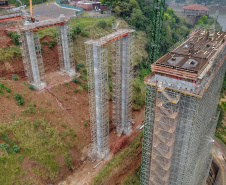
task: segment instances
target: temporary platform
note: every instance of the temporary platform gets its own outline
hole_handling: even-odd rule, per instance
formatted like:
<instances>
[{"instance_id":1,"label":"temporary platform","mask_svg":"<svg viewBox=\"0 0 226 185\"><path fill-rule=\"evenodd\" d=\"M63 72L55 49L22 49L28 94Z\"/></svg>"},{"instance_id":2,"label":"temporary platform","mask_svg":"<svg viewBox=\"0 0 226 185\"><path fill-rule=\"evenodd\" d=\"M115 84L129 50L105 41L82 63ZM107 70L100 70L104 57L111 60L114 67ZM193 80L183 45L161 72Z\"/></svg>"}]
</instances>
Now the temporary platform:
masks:
<instances>
[{"instance_id":1,"label":"temporary platform","mask_svg":"<svg viewBox=\"0 0 226 185\"><path fill-rule=\"evenodd\" d=\"M112 66L113 78L112 77L114 91L113 92L113 124L117 125L117 130L119 134L123 133L128 134L132 128L131 124L132 120L131 110L132 106L132 82L133 77L132 73L133 69L133 37L131 34L135 31L128 29L121 29L113 33L97 40L91 40L86 42L86 54L88 78L89 90L90 118L91 124L92 144L93 154L100 158L105 157L109 152L109 93L108 70L108 55L107 53L108 49L107 44L112 41L114 45L114 58Z\"/></svg>"},{"instance_id":2,"label":"temporary platform","mask_svg":"<svg viewBox=\"0 0 226 185\"><path fill-rule=\"evenodd\" d=\"M152 73L145 80L147 91L146 98L144 134L142 158L141 185L200 185L205 183L208 175L212 158L210 154L215 130L218 119L217 106L221 88L226 68L226 33L214 31L197 30L183 43L151 65Z\"/></svg>"}]
</instances>

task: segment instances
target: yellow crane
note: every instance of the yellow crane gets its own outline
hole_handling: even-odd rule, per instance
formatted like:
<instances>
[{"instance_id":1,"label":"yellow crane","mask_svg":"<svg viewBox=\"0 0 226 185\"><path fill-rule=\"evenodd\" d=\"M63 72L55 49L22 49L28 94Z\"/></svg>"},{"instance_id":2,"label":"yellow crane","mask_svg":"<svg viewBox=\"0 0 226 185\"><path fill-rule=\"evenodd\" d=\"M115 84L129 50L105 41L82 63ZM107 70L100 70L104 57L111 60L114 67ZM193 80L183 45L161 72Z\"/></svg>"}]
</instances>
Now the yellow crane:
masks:
<instances>
[{"instance_id":1,"label":"yellow crane","mask_svg":"<svg viewBox=\"0 0 226 185\"><path fill-rule=\"evenodd\" d=\"M31 21L34 22L35 22L35 18L33 17L33 13L32 0L29 0L30 4L30 13Z\"/></svg>"}]
</instances>

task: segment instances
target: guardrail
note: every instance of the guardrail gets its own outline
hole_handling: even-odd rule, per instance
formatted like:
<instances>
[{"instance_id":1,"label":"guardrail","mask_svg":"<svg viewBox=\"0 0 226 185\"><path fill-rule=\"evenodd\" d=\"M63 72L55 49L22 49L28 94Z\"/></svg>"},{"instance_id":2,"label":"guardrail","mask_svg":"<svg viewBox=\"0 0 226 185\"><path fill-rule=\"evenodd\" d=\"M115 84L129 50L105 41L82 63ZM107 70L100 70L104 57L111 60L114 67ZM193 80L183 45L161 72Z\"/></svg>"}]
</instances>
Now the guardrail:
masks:
<instances>
[{"instance_id":1,"label":"guardrail","mask_svg":"<svg viewBox=\"0 0 226 185\"><path fill-rule=\"evenodd\" d=\"M97 15L93 15L85 16L81 14L82 15L80 15L77 17L75 18L96 18L107 17L114 16L114 14L105 14Z\"/></svg>"},{"instance_id":2,"label":"guardrail","mask_svg":"<svg viewBox=\"0 0 226 185\"><path fill-rule=\"evenodd\" d=\"M74 13L77 15L81 14L83 11L83 9L79 7L69 5L65 4L61 4L60 1L61 0L56 0L56 3L61 7L73 9L78 10Z\"/></svg>"}]
</instances>

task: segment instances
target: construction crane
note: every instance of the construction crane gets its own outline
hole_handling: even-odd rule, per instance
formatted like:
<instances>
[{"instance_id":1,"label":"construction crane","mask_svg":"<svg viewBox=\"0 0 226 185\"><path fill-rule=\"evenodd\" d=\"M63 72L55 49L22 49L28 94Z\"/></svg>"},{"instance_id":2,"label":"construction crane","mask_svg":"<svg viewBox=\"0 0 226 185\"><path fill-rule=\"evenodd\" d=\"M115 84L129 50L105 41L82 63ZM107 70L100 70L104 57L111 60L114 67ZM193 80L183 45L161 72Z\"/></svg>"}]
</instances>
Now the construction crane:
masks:
<instances>
[{"instance_id":1,"label":"construction crane","mask_svg":"<svg viewBox=\"0 0 226 185\"><path fill-rule=\"evenodd\" d=\"M150 123L150 119L146 119L147 118L151 115L153 116L153 109L156 103L155 101L153 105L150 105L149 101L148 100L149 95L153 94L151 88L146 87L146 97L145 106L146 104L145 111L145 118L143 137L142 156L141 172L140 179L140 184L143 185L149 185L150 183L150 167L151 161L152 143L153 127L154 123ZM158 59L159 55L161 37L161 33L165 8L165 0L153 0L152 16L151 25L150 46L148 64L148 66L151 72L151 64L155 62ZM157 89L156 87L154 94L155 97L157 94Z\"/></svg>"},{"instance_id":2,"label":"construction crane","mask_svg":"<svg viewBox=\"0 0 226 185\"><path fill-rule=\"evenodd\" d=\"M161 37L161 33L163 22L164 13L165 9L165 0L153 0L152 16L151 25L150 45L149 56L149 60L148 65L150 70L150 65L155 62L158 58L160 46Z\"/></svg>"},{"instance_id":3,"label":"construction crane","mask_svg":"<svg viewBox=\"0 0 226 185\"><path fill-rule=\"evenodd\" d=\"M35 22L35 18L33 17L33 13L32 0L29 0L30 4L30 13L31 21L34 22Z\"/></svg>"}]
</instances>

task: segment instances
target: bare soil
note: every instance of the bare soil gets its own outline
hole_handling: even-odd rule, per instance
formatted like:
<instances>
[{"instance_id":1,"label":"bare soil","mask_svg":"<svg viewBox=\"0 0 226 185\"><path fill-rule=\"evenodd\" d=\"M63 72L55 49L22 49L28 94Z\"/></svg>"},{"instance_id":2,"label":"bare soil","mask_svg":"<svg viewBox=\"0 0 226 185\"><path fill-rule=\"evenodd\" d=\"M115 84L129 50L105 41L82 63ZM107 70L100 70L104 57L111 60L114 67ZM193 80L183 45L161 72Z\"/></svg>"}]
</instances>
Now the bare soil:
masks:
<instances>
[{"instance_id":1,"label":"bare soil","mask_svg":"<svg viewBox=\"0 0 226 185\"><path fill-rule=\"evenodd\" d=\"M113 156L128 146L136 137L140 131L135 128L139 125L142 125L144 120L144 108L141 112L133 111L133 118L135 122L133 126L133 131L127 136L123 135L119 138L116 133L115 126L110 125L111 130L110 135L110 147L111 153L107 159L101 162L97 168L92 168L98 163L87 160L80 160L83 156L81 152L83 148L91 143L91 138L89 116L89 109L88 94L87 90L74 93L74 88L78 89L79 85L72 82L72 78L59 71L60 70L57 47L56 44L51 50L48 45L42 45L43 49L43 60L45 71L45 78L48 86L42 91L33 91L28 88L27 83L27 79L24 70L22 59L18 59L11 62L0 63L0 78L5 77L9 80L4 81L5 85L9 86L12 91L10 97L0 96L0 100L1 104L0 109L0 122L10 122L17 118L30 117L31 120L35 120L35 118L46 118L50 124L58 129L61 134L64 128L62 124L66 125L67 129L71 129L76 132L79 143L75 143L75 147L72 149L73 155L73 161L74 171L70 170L65 166L61 168L56 184L62 182L58 184L75 184L77 185L90 184L95 175L111 160ZM140 164L141 158L141 154L139 153L135 160L115 176L111 179L111 184L122 182L124 178L135 170ZM44 178L40 179L31 169L35 167L42 169L34 161L25 158L22 164L22 168L28 169L28 176L37 180L38 184L46 184L49 182ZM13 93L21 93L25 98L25 106L18 106L13 98ZM4 40L1 43L0 47L6 47L13 44L11 40L5 32L0 30L0 34ZM29 104L35 105L36 115L22 115L23 111L27 109ZM44 36L40 42L53 40L53 38L49 36ZM19 77L19 81L12 81L12 74L17 74ZM59 163L63 163L63 157L58 155L57 160ZM88 126L83 125L86 122Z\"/></svg>"}]
</instances>

